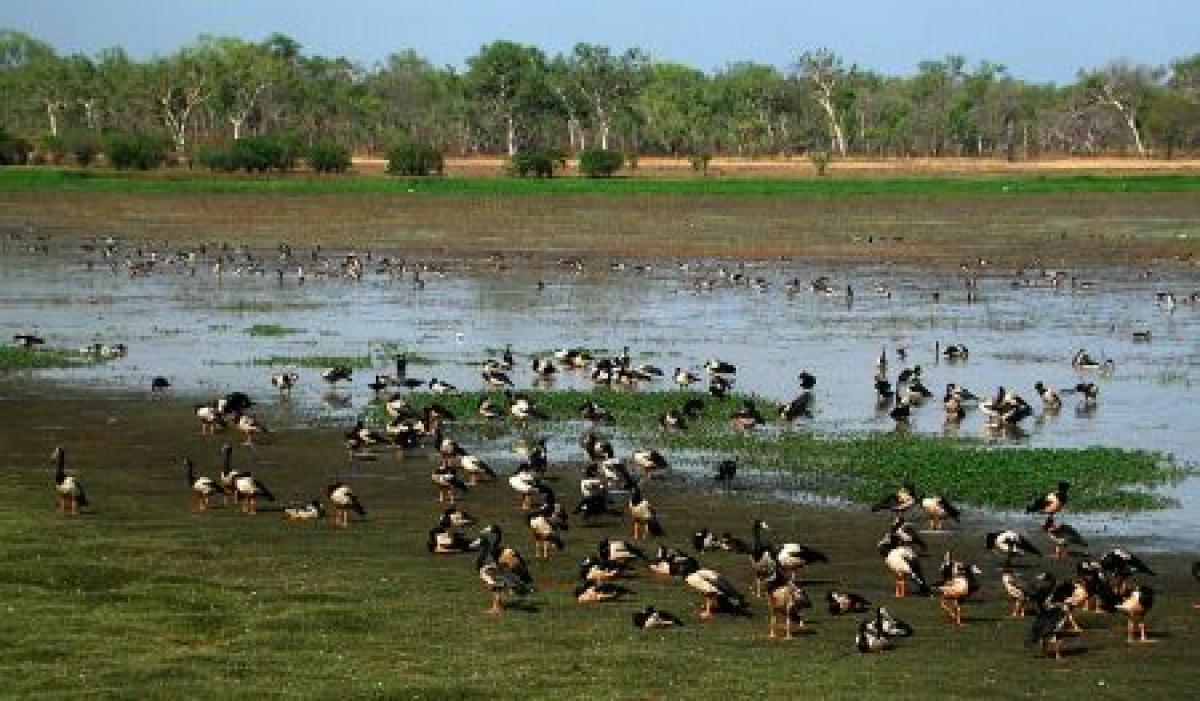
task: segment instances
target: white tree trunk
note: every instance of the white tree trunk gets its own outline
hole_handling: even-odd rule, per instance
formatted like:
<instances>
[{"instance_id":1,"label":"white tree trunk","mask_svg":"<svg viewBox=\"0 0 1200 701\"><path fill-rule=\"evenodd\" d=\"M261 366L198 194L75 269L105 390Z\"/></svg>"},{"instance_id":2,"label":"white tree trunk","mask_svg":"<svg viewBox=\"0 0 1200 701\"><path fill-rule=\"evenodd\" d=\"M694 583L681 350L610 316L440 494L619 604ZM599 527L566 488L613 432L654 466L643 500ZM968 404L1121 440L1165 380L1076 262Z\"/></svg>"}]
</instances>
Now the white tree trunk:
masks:
<instances>
[{"instance_id":1,"label":"white tree trunk","mask_svg":"<svg viewBox=\"0 0 1200 701\"><path fill-rule=\"evenodd\" d=\"M1146 157L1146 152L1142 138L1133 113L1123 102L1116 97L1108 86L1104 87L1104 100L1116 109L1132 134L1139 157Z\"/></svg>"},{"instance_id":2,"label":"white tree trunk","mask_svg":"<svg viewBox=\"0 0 1200 701\"><path fill-rule=\"evenodd\" d=\"M818 101L826 113L830 128L833 145L839 155L843 157L846 155L846 144L843 129L837 117L835 108L832 102L831 94L831 90L820 97Z\"/></svg>"},{"instance_id":3,"label":"white tree trunk","mask_svg":"<svg viewBox=\"0 0 1200 701\"><path fill-rule=\"evenodd\" d=\"M57 113L60 107L60 103L53 100L46 100L46 109L49 122L49 128L51 136L58 137L58 126Z\"/></svg>"},{"instance_id":4,"label":"white tree trunk","mask_svg":"<svg viewBox=\"0 0 1200 701\"><path fill-rule=\"evenodd\" d=\"M512 114L510 113L506 116L507 136L507 146L508 154L510 157L515 155L517 151L516 146L516 133L515 120Z\"/></svg>"},{"instance_id":5,"label":"white tree trunk","mask_svg":"<svg viewBox=\"0 0 1200 701\"><path fill-rule=\"evenodd\" d=\"M241 138L241 129L245 119L244 115L242 116L232 116L228 118L233 128L233 138L235 141Z\"/></svg>"}]
</instances>

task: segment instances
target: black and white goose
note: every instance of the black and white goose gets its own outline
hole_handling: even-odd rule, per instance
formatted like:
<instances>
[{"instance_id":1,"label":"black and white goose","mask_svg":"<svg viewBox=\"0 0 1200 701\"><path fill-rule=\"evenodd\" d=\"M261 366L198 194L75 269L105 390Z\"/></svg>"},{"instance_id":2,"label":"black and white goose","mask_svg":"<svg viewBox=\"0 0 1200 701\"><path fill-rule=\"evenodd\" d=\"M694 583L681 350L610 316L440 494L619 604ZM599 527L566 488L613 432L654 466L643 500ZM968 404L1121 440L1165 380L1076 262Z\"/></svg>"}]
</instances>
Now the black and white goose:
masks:
<instances>
[{"instance_id":1,"label":"black and white goose","mask_svg":"<svg viewBox=\"0 0 1200 701\"><path fill-rule=\"evenodd\" d=\"M1062 480L1055 489L1040 497L1034 499L1026 509L1027 514L1054 515L1060 512L1068 502L1070 484Z\"/></svg>"},{"instance_id":2,"label":"black and white goose","mask_svg":"<svg viewBox=\"0 0 1200 701\"><path fill-rule=\"evenodd\" d=\"M469 486L475 486L482 480L490 481L496 479L497 474L493 468L484 460L478 456L473 454L468 453L463 455L459 459L459 465L467 477L467 482Z\"/></svg>"},{"instance_id":3,"label":"black and white goose","mask_svg":"<svg viewBox=\"0 0 1200 701\"><path fill-rule=\"evenodd\" d=\"M1061 397L1057 391L1038 380L1034 385L1035 391L1042 402L1044 412L1052 414L1062 408L1062 401Z\"/></svg>"},{"instance_id":4,"label":"black and white goose","mask_svg":"<svg viewBox=\"0 0 1200 701\"><path fill-rule=\"evenodd\" d=\"M648 477L655 473L668 469L670 465L664 456L656 450L651 449L635 451L631 457L632 464L641 470L644 476Z\"/></svg>"},{"instance_id":5,"label":"black and white goose","mask_svg":"<svg viewBox=\"0 0 1200 701\"><path fill-rule=\"evenodd\" d=\"M748 552L752 572L755 578L755 596L763 597L763 591L766 581L778 571L779 565L775 558L776 549L773 545L763 540L762 531L771 529L763 520L759 519L752 522L752 533L753 543Z\"/></svg>"},{"instance_id":6,"label":"black and white goose","mask_svg":"<svg viewBox=\"0 0 1200 701\"><path fill-rule=\"evenodd\" d=\"M698 375L689 371L679 368L675 368L672 377L673 381L681 388L687 388L696 383L701 381L702 378Z\"/></svg>"},{"instance_id":7,"label":"black and white goose","mask_svg":"<svg viewBox=\"0 0 1200 701\"><path fill-rule=\"evenodd\" d=\"M635 545L623 540L616 540L605 538L598 542L596 553L603 560L612 560L627 566L638 560L647 561L648 559L643 551Z\"/></svg>"},{"instance_id":8,"label":"black and white goose","mask_svg":"<svg viewBox=\"0 0 1200 701\"><path fill-rule=\"evenodd\" d=\"M1155 592L1149 585L1138 585L1122 596L1111 597L1101 601L1107 611L1119 611L1127 616L1127 642L1149 642L1145 618L1155 603Z\"/></svg>"},{"instance_id":9,"label":"black and white goose","mask_svg":"<svg viewBox=\"0 0 1200 701\"><path fill-rule=\"evenodd\" d=\"M218 401L215 400L204 404L194 405L195 416L200 420L201 435L214 435L217 429L225 427L226 423L225 415L218 408Z\"/></svg>"},{"instance_id":10,"label":"black and white goose","mask_svg":"<svg viewBox=\"0 0 1200 701\"><path fill-rule=\"evenodd\" d=\"M969 348L960 343L948 344L943 350L942 353L945 358L950 361L965 360L969 358Z\"/></svg>"},{"instance_id":11,"label":"black and white goose","mask_svg":"<svg viewBox=\"0 0 1200 701\"><path fill-rule=\"evenodd\" d=\"M754 401L750 399L744 399L740 407L730 415L730 422L734 427L743 431L749 431L765 424L765 419L757 407Z\"/></svg>"},{"instance_id":12,"label":"black and white goose","mask_svg":"<svg viewBox=\"0 0 1200 701\"><path fill-rule=\"evenodd\" d=\"M949 520L959 522L961 511L942 495L927 495L920 498L919 503L929 521L929 530L938 531L943 530L943 522Z\"/></svg>"},{"instance_id":13,"label":"black and white goose","mask_svg":"<svg viewBox=\"0 0 1200 701\"><path fill-rule=\"evenodd\" d=\"M428 383L428 387L431 392L438 395L445 395L452 394L457 392L457 387L452 384L439 379L440 378L432 377Z\"/></svg>"},{"instance_id":14,"label":"black and white goose","mask_svg":"<svg viewBox=\"0 0 1200 701\"><path fill-rule=\"evenodd\" d=\"M1009 613L1009 617L1025 617L1026 607L1030 604L1040 608L1043 602L1039 595L1039 591L1025 582L1015 573L1010 569L1005 568L1002 572L1001 579L1002 588L1012 602L1012 607Z\"/></svg>"},{"instance_id":15,"label":"black and white goose","mask_svg":"<svg viewBox=\"0 0 1200 701\"><path fill-rule=\"evenodd\" d=\"M892 543L913 547L925 551L928 547L926 543L913 525L907 522L903 514L897 514L882 538L877 545Z\"/></svg>"},{"instance_id":16,"label":"black and white goose","mask_svg":"<svg viewBox=\"0 0 1200 701\"><path fill-rule=\"evenodd\" d=\"M528 463L522 463L514 474L510 476L508 481L510 486L520 497L520 508L527 511L531 509L534 496L542 493L546 488L539 475Z\"/></svg>"},{"instance_id":17,"label":"black and white goose","mask_svg":"<svg viewBox=\"0 0 1200 701\"><path fill-rule=\"evenodd\" d=\"M326 487L326 497L334 507L334 526L345 528L350 525L350 516L352 512L361 517L366 517L366 511L357 496L349 485L339 482L335 482Z\"/></svg>"},{"instance_id":18,"label":"black and white goose","mask_svg":"<svg viewBox=\"0 0 1200 701\"><path fill-rule=\"evenodd\" d=\"M673 432L686 430L688 425L686 418L680 411L673 409L667 409L658 419L659 426L666 432Z\"/></svg>"},{"instance_id":19,"label":"black and white goose","mask_svg":"<svg viewBox=\"0 0 1200 701\"><path fill-rule=\"evenodd\" d=\"M550 558L552 549L560 550L565 547L560 533L568 529L567 515L561 504L557 503L551 490L544 489L544 501L540 509L526 516L527 525L534 542L536 558Z\"/></svg>"},{"instance_id":20,"label":"black and white goose","mask_svg":"<svg viewBox=\"0 0 1200 701\"><path fill-rule=\"evenodd\" d=\"M650 572L657 575L671 577L681 577L685 571L699 567L698 562L691 556L675 548L670 548L660 545L657 550L655 557L648 562L647 567Z\"/></svg>"},{"instance_id":21,"label":"black and white goose","mask_svg":"<svg viewBox=\"0 0 1200 701\"><path fill-rule=\"evenodd\" d=\"M736 366L727 362L712 358L705 363L704 367L705 371L711 375L734 375L738 372Z\"/></svg>"},{"instance_id":22,"label":"black and white goose","mask_svg":"<svg viewBox=\"0 0 1200 701\"><path fill-rule=\"evenodd\" d=\"M593 400L587 400L579 409L581 418L594 424L607 423L612 423L614 419L611 411L603 407Z\"/></svg>"},{"instance_id":23,"label":"black and white goose","mask_svg":"<svg viewBox=\"0 0 1200 701\"><path fill-rule=\"evenodd\" d=\"M242 472L237 474L233 482L236 494L243 507L243 512L252 515L257 513L258 499L274 502L276 498L266 485L250 473Z\"/></svg>"},{"instance_id":24,"label":"black and white goose","mask_svg":"<svg viewBox=\"0 0 1200 701\"><path fill-rule=\"evenodd\" d=\"M510 395L510 400L509 413L518 424L525 425L532 419L549 420L549 415L534 404L531 398L523 394Z\"/></svg>"},{"instance_id":25,"label":"black and white goose","mask_svg":"<svg viewBox=\"0 0 1200 701\"><path fill-rule=\"evenodd\" d=\"M796 584L794 580L782 571L778 571L765 583L768 612L768 637L775 638L781 621L785 639L791 639L793 635L793 623L802 628L806 627L802 611L812 608L812 603L806 591Z\"/></svg>"},{"instance_id":26,"label":"black and white goose","mask_svg":"<svg viewBox=\"0 0 1200 701\"><path fill-rule=\"evenodd\" d=\"M679 618L667 612L658 610L652 606L647 606L632 614L632 622L634 627L644 630L651 630L682 627L683 623Z\"/></svg>"},{"instance_id":27,"label":"black and white goose","mask_svg":"<svg viewBox=\"0 0 1200 701\"><path fill-rule=\"evenodd\" d=\"M952 562L949 566L949 570L943 581L932 588L935 595L940 599L939 606L954 626L963 626L962 607L962 601L979 590L980 584L979 577L981 573L978 567L959 562Z\"/></svg>"},{"instance_id":28,"label":"black and white goose","mask_svg":"<svg viewBox=\"0 0 1200 701\"><path fill-rule=\"evenodd\" d=\"M805 391L811 391L815 386L817 381L815 376L807 371L801 371L797 378L800 388Z\"/></svg>"},{"instance_id":29,"label":"black and white goose","mask_svg":"<svg viewBox=\"0 0 1200 701\"><path fill-rule=\"evenodd\" d=\"M1054 558L1061 559L1068 555L1068 549L1073 546L1085 547L1087 543L1082 537L1077 530L1068 524L1057 522L1054 515L1048 515L1042 526L1043 530L1055 545Z\"/></svg>"},{"instance_id":30,"label":"black and white goose","mask_svg":"<svg viewBox=\"0 0 1200 701\"><path fill-rule=\"evenodd\" d=\"M81 480L75 474L67 472L65 464L65 448L57 446L52 453L51 459L54 466L54 482L58 511L71 514L78 514L80 509L88 507L89 502Z\"/></svg>"},{"instance_id":31,"label":"black and white goose","mask_svg":"<svg viewBox=\"0 0 1200 701\"><path fill-rule=\"evenodd\" d=\"M688 586L702 595L704 603L699 615L702 620L710 620L719 610L737 614L744 614L746 610L746 602L744 598L724 575L712 569L700 567L697 562L689 565L684 573L684 581Z\"/></svg>"},{"instance_id":32,"label":"black and white goose","mask_svg":"<svg viewBox=\"0 0 1200 701\"><path fill-rule=\"evenodd\" d=\"M666 534L661 525L657 512L651 503L643 494L639 485L635 484L630 492L628 504L632 530L632 539L637 540L646 536L661 537Z\"/></svg>"},{"instance_id":33,"label":"black and white goose","mask_svg":"<svg viewBox=\"0 0 1200 701\"><path fill-rule=\"evenodd\" d=\"M894 541L880 544L879 551L884 559L884 563L894 576L895 584L894 597L901 598L907 597L907 582L912 581L918 588L918 592L922 594L929 592L929 587L925 579L916 551L911 546L901 545Z\"/></svg>"},{"instance_id":34,"label":"black and white goose","mask_svg":"<svg viewBox=\"0 0 1200 701\"><path fill-rule=\"evenodd\" d=\"M325 509L322 503L315 499L308 502L302 503L294 503L287 506L282 510L283 518L288 521L299 522L308 522L318 520L324 517L325 513Z\"/></svg>"},{"instance_id":35,"label":"black and white goose","mask_svg":"<svg viewBox=\"0 0 1200 701\"><path fill-rule=\"evenodd\" d=\"M270 433L269 429L251 414L241 414L236 416L235 427L244 437L243 445L253 445L255 436L266 435Z\"/></svg>"},{"instance_id":36,"label":"black and white goose","mask_svg":"<svg viewBox=\"0 0 1200 701\"><path fill-rule=\"evenodd\" d=\"M512 381L508 374L502 370L498 369L486 369L480 374L485 385L495 388L511 388L514 386Z\"/></svg>"},{"instance_id":37,"label":"black and white goose","mask_svg":"<svg viewBox=\"0 0 1200 701\"><path fill-rule=\"evenodd\" d=\"M497 526L494 530L484 529L480 536L484 541L476 561L476 568L480 583L492 594L492 604L487 613L497 615L502 613L504 609L502 596L506 594L518 597L524 597L532 591L532 579L523 559L511 548L502 549L500 543L501 533Z\"/></svg>"},{"instance_id":38,"label":"black and white goose","mask_svg":"<svg viewBox=\"0 0 1200 701\"><path fill-rule=\"evenodd\" d=\"M456 503L457 493L467 492L470 488L461 478L454 467L443 465L435 469L431 474L431 480L437 491L438 502L452 504Z\"/></svg>"},{"instance_id":39,"label":"black and white goose","mask_svg":"<svg viewBox=\"0 0 1200 701\"><path fill-rule=\"evenodd\" d=\"M916 491L914 485L910 483L905 483L897 491L884 497L874 504L870 509L874 512L889 510L898 514L902 514L917 505Z\"/></svg>"},{"instance_id":40,"label":"black and white goose","mask_svg":"<svg viewBox=\"0 0 1200 701\"><path fill-rule=\"evenodd\" d=\"M215 479L205 476L196 476L194 462L188 457L184 457L183 462L186 473L187 482L192 493L193 511L205 511L211 506L210 499L223 491L222 486Z\"/></svg>"},{"instance_id":41,"label":"black and white goose","mask_svg":"<svg viewBox=\"0 0 1200 701\"><path fill-rule=\"evenodd\" d=\"M805 391L781 407L779 415L781 420L788 422L796 421L801 418L812 418L813 394L809 391Z\"/></svg>"},{"instance_id":42,"label":"black and white goose","mask_svg":"<svg viewBox=\"0 0 1200 701\"><path fill-rule=\"evenodd\" d=\"M738 462L734 459L723 459L717 465L714 479L717 483L722 485L727 489L731 487L738 471Z\"/></svg>"},{"instance_id":43,"label":"black and white goose","mask_svg":"<svg viewBox=\"0 0 1200 701\"><path fill-rule=\"evenodd\" d=\"M322 371L321 376L323 380L331 385L335 385L340 382L350 382L353 378L353 369L348 366L335 366Z\"/></svg>"},{"instance_id":44,"label":"black and white goose","mask_svg":"<svg viewBox=\"0 0 1200 701\"><path fill-rule=\"evenodd\" d=\"M547 382L553 379L557 373L557 367L552 360L540 357L535 357L531 364L532 371L538 381Z\"/></svg>"},{"instance_id":45,"label":"black and white goose","mask_svg":"<svg viewBox=\"0 0 1200 701\"><path fill-rule=\"evenodd\" d=\"M829 613L834 616L839 616L854 613L860 613L868 611L871 604L869 600L856 593L834 589L827 592L826 597L826 602Z\"/></svg>"},{"instance_id":46,"label":"black and white goose","mask_svg":"<svg viewBox=\"0 0 1200 701\"><path fill-rule=\"evenodd\" d=\"M1005 556L1004 566L1009 567L1012 563L1012 559L1016 556L1023 555L1042 556L1040 551L1028 538L1014 530L1007 529L1002 531L988 532L985 537L985 548Z\"/></svg>"},{"instance_id":47,"label":"black and white goose","mask_svg":"<svg viewBox=\"0 0 1200 701\"><path fill-rule=\"evenodd\" d=\"M285 372L271 375L270 380L271 384L282 394L289 394L299 381L299 375L295 372Z\"/></svg>"},{"instance_id":48,"label":"black and white goose","mask_svg":"<svg viewBox=\"0 0 1200 701\"><path fill-rule=\"evenodd\" d=\"M1026 646L1039 645L1044 655L1053 654L1056 660L1061 660L1066 627L1070 616L1068 608L1062 604L1051 604L1043 608L1036 616L1026 637Z\"/></svg>"},{"instance_id":49,"label":"black and white goose","mask_svg":"<svg viewBox=\"0 0 1200 701\"><path fill-rule=\"evenodd\" d=\"M630 593L629 589L625 586L608 581L586 581L579 584L574 591L574 596L579 603L598 603L616 601Z\"/></svg>"},{"instance_id":50,"label":"black and white goose","mask_svg":"<svg viewBox=\"0 0 1200 701\"><path fill-rule=\"evenodd\" d=\"M712 375L709 380L708 393L715 398L722 399L728 396L732 392L733 384L731 380L722 375Z\"/></svg>"}]
</instances>

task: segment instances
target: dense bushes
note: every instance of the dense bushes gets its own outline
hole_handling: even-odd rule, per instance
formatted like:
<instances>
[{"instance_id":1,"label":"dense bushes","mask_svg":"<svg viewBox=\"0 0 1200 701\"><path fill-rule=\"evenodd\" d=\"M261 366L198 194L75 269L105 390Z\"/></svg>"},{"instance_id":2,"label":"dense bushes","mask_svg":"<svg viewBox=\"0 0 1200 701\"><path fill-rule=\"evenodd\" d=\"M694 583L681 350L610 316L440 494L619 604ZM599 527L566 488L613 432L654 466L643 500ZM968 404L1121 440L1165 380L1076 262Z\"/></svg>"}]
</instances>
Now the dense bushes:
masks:
<instances>
[{"instance_id":1,"label":"dense bushes","mask_svg":"<svg viewBox=\"0 0 1200 701\"><path fill-rule=\"evenodd\" d=\"M579 156L579 171L588 177L597 178L603 178L612 177L624 164L624 157L620 152L598 149L589 149L581 152Z\"/></svg>"},{"instance_id":2,"label":"dense bushes","mask_svg":"<svg viewBox=\"0 0 1200 701\"><path fill-rule=\"evenodd\" d=\"M307 159L309 166L318 173L343 173L351 167L351 157L348 149L334 144L317 144L309 149Z\"/></svg>"},{"instance_id":3,"label":"dense bushes","mask_svg":"<svg viewBox=\"0 0 1200 701\"><path fill-rule=\"evenodd\" d=\"M551 178L557 170L565 166L566 158L562 151L555 149L529 149L519 151L510 159L509 172L518 177L528 177Z\"/></svg>"},{"instance_id":4,"label":"dense bushes","mask_svg":"<svg viewBox=\"0 0 1200 701\"><path fill-rule=\"evenodd\" d=\"M295 168L296 163L302 153L302 149L296 139L287 136L271 135L244 137L223 146L213 146L199 150L196 154L196 163L216 171L231 172L243 170L249 173L264 173L269 171L286 172Z\"/></svg>"},{"instance_id":5,"label":"dense bushes","mask_svg":"<svg viewBox=\"0 0 1200 701\"><path fill-rule=\"evenodd\" d=\"M0 126L0 166L9 165L23 165L28 163L33 150L32 144L22 138L10 134Z\"/></svg>"},{"instance_id":6,"label":"dense bushes","mask_svg":"<svg viewBox=\"0 0 1200 701\"><path fill-rule=\"evenodd\" d=\"M388 153L388 160L387 173L394 175L411 176L427 176L433 174L442 174L444 169L444 160L442 155L439 151L428 145L412 142L395 145Z\"/></svg>"},{"instance_id":7,"label":"dense bushes","mask_svg":"<svg viewBox=\"0 0 1200 701\"><path fill-rule=\"evenodd\" d=\"M169 143L165 138L155 135L139 133L114 132L107 135L104 140L105 151L109 164L118 169L125 170L133 169L142 170L149 170L159 167L165 163L169 150Z\"/></svg>"}]
</instances>

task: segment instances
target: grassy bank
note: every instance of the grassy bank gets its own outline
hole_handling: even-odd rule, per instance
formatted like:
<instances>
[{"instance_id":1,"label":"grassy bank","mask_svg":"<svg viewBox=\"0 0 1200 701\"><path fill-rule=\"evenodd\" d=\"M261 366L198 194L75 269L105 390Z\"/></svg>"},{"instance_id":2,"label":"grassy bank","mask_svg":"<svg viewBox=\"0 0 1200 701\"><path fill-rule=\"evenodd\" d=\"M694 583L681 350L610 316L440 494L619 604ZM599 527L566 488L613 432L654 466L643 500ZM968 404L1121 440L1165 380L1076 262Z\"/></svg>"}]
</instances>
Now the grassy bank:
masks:
<instances>
[{"instance_id":1,"label":"grassy bank","mask_svg":"<svg viewBox=\"0 0 1200 701\"><path fill-rule=\"evenodd\" d=\"M0 191L28 192L49 191L121 193L289 195L330 194L354 195L421 194L485 196L554 195L711 195L734 196L829 196L1018 195L1022 194L1200 192L1200 175L1167 174L1109 175L1053 175L1013 174L974 176L964 175L854 178L673 178L669 177L596 179L564 176L548 180L501 177L449 177L417 179L354 175L331 177L304 175L239 176L191 171L169 171L143 174L102 170L28 169L0 169Z\"/></svg>"},{"instance_id":2,"label":"grassy bank","mask_svg":"<svg viewBox=\"0 0 1200 701\"><path fill-rule=\"evenodd\" d=\"M555 390L531 393L539 406L558 422L578 418L581 405L592 398L613 413L611 429L646 445L660 446L669 454L737 457L744 467L791 473L807 491L869 504L904 482L914 482L923 493L941 493L954 501L1000 509L1018 509L1062 479L1073 483L1072 508L1082 511L1135 511L1170 506L1168 499L1143 490L1180 478L1187 470L1154 453L1107 448L1065 449L988 446L977 440L897 434L816 435L798 426L781 427L775 420L780 406L767 400L756 400L769 425L748 434L730 426L728 416L744 398L734 397L719 401L702 394L679 391L632 393L628 392ZM466 393L445 398L419 393L411 399L415 407L439 401L469 423L480 424L474 409L484 395L503 405L500 394ZM700 398L706 405L703 416L683 431L663 433L657 419L668 409L679 409L686 399Z\"/></svg>"},{"instance_id":3,"label":"grassy bank","mask_svg":"<svg viewBox=\"0 0 1200 701\"><path fill-rule=\"evenodd\" d=\"M431 456L421 451L346 468L339 430L282 430L253 449L235 448L234 466L252 470L283 500L314 498L334 478L353 485L369 514L344 533L327 523L289 525L269 503L256 518L229 507L191 514L180 456L192 455L201 474L217 473L220 444L234 436L200 437L188 403L71 395L0 404L0 437L9 448L0 458L0 556L7 565L0 586L7 614L0 618L0 674L13 698L419 698L424 699L793 697L889 699L926 696L932 682L945 697L1077 696L1084 690L1096 698L1149 698L1186 694L1198 639L1187 559L1133 547L1161 574L1151 581L1161 593L1148 622L1158 645L1126 645L1120 616L1080 613L1084 634L1070 640L1062 663L1038 657L1021 643L1031 621L1006 618L1008 603L998 585L998 561L982 552L982 534L970 523L936 539L926 569L932 570L944 547L985 567L984 590L965 604L966 626L950 629L929 598L891 599L892 584L873 547L888 518L867 512L783 505L692 490L667 476L648 486L672 544L686 546L689 533L703 526L747 536L751 519L766 518L776 539L798 539L825 552L833 562L807 571L804 584L816 601L807 632L792 641L769 640L762 601L751 600L751 617L698 623L699 597L684 585L640 573L623 583L633 591L625 602L580 606L571 596L578 561L603 537L628 533L624 519L615 516L588 527L575 520L565 536L566 550L546 562L530 560L537 589L525 607L491 618L470 557L432 557L424 551L425 535L439 511L429 480ZM862 656L851 647L858 616L832 618L820 604L829 587L847 588L886 605L917 631L890 653ZM530 557L532 549L512 492L503 481L468 491L462 504L481 521L502 524L508 541ZM93 508L82 517L61 517L53 508L48 453L59 442L67 446L69 464L87 486ZM680 615L687 625L678 631L647 635L630 627L629 613L649 603ZM753 585L745 556L715 552L702 558L745 591ZM577 473L556 463L550 478L561 494L574 496ZM1075 565L1042 560L1027 575L1046 569L1067 578ZM1100 534L1086 533L1096 553L1116 543ZM516 457L494 457L493 464L506 475ZM1034 523L1013 523L1033 533Z\"/></svg>"}]
</instances>

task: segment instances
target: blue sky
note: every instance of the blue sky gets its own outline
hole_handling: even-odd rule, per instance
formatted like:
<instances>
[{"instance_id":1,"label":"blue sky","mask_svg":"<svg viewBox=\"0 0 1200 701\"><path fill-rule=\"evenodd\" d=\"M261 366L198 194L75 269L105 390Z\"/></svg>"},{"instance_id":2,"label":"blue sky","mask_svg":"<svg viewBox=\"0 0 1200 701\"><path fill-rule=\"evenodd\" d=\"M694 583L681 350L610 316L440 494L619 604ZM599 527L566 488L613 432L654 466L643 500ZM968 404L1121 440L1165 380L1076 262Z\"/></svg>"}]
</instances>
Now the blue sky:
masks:
<instances>
[{"instance_id":1,"label":"blue sky","mask_svg":"<svg viewBox=\"0 0 1200 701\"><path fill-rule=\"evenodd\" d=\"M395 51L411 47L435 63L459 66L484 43L500 37L533 44L551 53L569 50L577 41L605 44L618 49L639 45L657 59L679 61L708 71L740 59L788 66L801 49L829 46L851 62L890 74L910 74L920 60L956 53L966 55L972 64L983 58L1007 65L1014 76L1037 81L1071 81L1077 69L1121 58L1156 64L1200 51L1200 0L1015 0L984 2L976 0L863 0L855 1L769 0L737 2L702 0L443 0L439 2L394 0L4 0L0 5L0 26L30 33L66 52L89 52L119 44L139 58L168 53L204 33L260 39L277 30L298 39L308 52L345 56L370 64Z\"/></svg>"}]
</instances>

